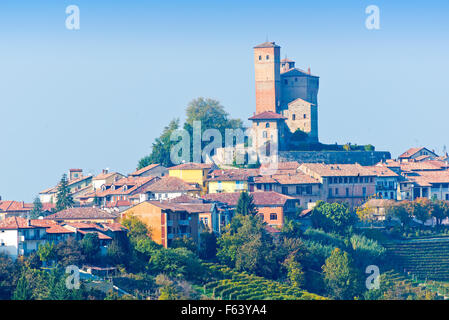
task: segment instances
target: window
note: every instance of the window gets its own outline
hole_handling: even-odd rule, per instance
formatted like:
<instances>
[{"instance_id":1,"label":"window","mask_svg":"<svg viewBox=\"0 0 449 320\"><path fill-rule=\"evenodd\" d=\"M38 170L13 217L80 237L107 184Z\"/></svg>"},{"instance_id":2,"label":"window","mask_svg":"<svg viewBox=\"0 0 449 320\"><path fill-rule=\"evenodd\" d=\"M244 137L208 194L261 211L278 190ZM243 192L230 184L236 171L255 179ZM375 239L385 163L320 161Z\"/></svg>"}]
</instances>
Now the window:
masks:
<instances>
[{"instance_id":1,"label":"window","mask_svg":"<svg viewBox=\"0 0 449 320\"><path fill-rule=\"evenodd\" d=\"M338 191L340 190L337 188L335 188L335 195L338 195L340 193Z\"/></svg>"},{"instance_id":2,"label":"window","mask_svg":"<svg viewBox=\"0 0 449 320\"><path fill-rule=\"evenodd\" d=\"M288 80L286 78L284 81L284 84L288 84Z\"/></svg>"},{"instance_id":3,"label":"window","mask_svg":"<svg viewBox=\"0 0 449 320\"><path fill-rule=\"evenodd\" d=\"M268 121L266 124L266 128L269 128L270 127L270 123Z\"/></svg>"},{"instance_id":4,"label":"window","mask_svg":"<svg viewBox=\"0 0 449 320\"><path fill-rule=\"evenodd\" d=\"M260 54L259 56L259 60L262 60L262 58Z\"/></svg>"},{"instance_id":5,"label":"window","mask_svg":"<svg viewBox=\"0 0 449 320\"><path fill-rule=\"evenodd\" d=\"M269 55L266 55L266 60L269 60Z\"/></svg>"},{"instance_id":6,"label":"window","mask_svg":"<svg viewBox=\"0 0 449 320\"><path fill-rule=\"evenodd\" d=\"M348 198L349 194L349 188L346 188L346 195Z\"/></svg>"},{"instance_id":7,"label":"window","mask_svg":"<svg viewBox=\"0 0 449 320\"><path fill-rule=\"evenodd\" d=\"M305 114L304 113L303 118L306 119L307 115Z\"/></svg>"},{"instance_id":8,"label":"window","mask_svg":"<svg viewBox=\"0 0 449 320\"><path fill-rule=\"evenodd\" d=\"M332 197L332 188L329 188L329 197Z\"/></svg>"},{"instance_id":9,"label":"window","mask_svg":"<svg viewBox=\"0 0 449 320\"><path fill-rule=\"evenodd\" d=\"M295 82L299 81L297 80L299 79L295 78Z\"/></svg>"},{"instance_id":10,"label":"window","mask_svg":"<svg viewBox=\"0 0 449 320\"><path fill-rule=\"evenodd\" d=\"M270 220L277 220L277 213L270 213Z\"/></svg>"},{"instance_id":11,"label":"window","mask_svg":"<svg viewBox=\"0 0 449 320\"><path fill-rule=\"evenodd\" d=\"M263 131L263 138L267 138L267 132L265 131Z\"/></svg>"},{"instance_id":12,"label":"window","mask_svg":"<svg viewBox=\"0 0 449 320\"><path fill-rule=\"evenodd\" d=\"M292 114L292 120L295 120L296 119L296 115L294 114Z\"/></svg>"},{"instance_id":13,"label":"window","mask_svg":"<svg viewBox=\"0 0 449 320\"><path fill-rule=\"evenodd\" d=\"M310 195L311 193L312 195L312 186L306 186L306 194Z\"/></svg>"},{"instance_id":14,"label":"window","mask_svg":"<svg viewBox=\"0 0 449 320\"><path fill-rule=\"evenodd\" d=\"M446 200L449 200L449 194L446 194L445 197Z\"/></svg>"},{"instance_id":15,"label":"window","mask_svg":"<svg viewBox=\"0 0 449 320\"><path fill-rule=\"evenodd\" d=\"M344 183L348 183L348 178L346 177L344 177Z\"/></svg>"},{"instance_id":16,"label":"window","mask_svg":"<svg viewBox=\"0 0 449 320\"><path fill-rule=\"evenodd\" d=\"M302 188L300 186L296 186L296 194L302 194Z\"/></svg>"},{"instance_id":17,"label":"window","mask_svg":"<svg viewBox=\"0 0 449 320\"><path fill-rule=\"evenodd\" d=\"M284 187L283 185L282 190L282 194L288 194L288 187Z\"/></svg>"},{"instance_id":18,"label":"window","mask_svg":"<svg viewBox=\"0 0 449 320\"><path fill-rule=\"evenodd\" d=\"M366 187L364 187L362 188L363 196L367 195L366 194Z\"/></svg>"}]
</instances>

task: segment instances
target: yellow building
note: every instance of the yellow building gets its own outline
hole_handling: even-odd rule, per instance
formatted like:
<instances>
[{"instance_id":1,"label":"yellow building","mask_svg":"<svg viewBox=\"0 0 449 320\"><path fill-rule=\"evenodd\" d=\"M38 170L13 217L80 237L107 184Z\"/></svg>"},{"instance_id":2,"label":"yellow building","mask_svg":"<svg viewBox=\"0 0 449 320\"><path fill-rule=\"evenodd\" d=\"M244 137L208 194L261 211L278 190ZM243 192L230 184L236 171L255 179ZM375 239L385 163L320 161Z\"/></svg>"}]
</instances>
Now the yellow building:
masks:
<instances>
[{"instance_id":1,"label":"yellow building","mask_svg":"<svg viewBox=\"0 0 449 320\"><path fill-rule=\"evenodd\" d=\"M228 170L215 170L210 173L210 177L207 181L207 185L208 193L227 193L247 191L249 190L249 186L248 182L250 178L258 175L258 169L230 169Z\"/></svg>"},{"instance_id":2,"label":"yellow building","mask_svg":"<svg viewBox=\"0 0 449 320\"><path fill-rule=\"evenodd\" d=\"M197 163L185 163L169 168L168 167L170 177L176 177L181 179L189 183L196 183L203 187L203 194L206 193L206 182L208 175L212 168L213 164Z\"/></svg>"}]
</instances>

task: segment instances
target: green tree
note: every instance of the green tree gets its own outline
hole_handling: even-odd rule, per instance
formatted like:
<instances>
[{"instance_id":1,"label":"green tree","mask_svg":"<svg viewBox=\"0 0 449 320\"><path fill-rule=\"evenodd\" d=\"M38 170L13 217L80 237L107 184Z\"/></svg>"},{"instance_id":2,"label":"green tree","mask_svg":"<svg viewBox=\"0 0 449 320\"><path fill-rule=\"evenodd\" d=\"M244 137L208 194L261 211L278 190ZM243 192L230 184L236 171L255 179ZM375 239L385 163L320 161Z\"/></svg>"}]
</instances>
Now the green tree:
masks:
<instances>
[{"instance_id":1,"label":"green tree","mask_svg":"<svg viewBox=\"0 0 449 320\"><path fill-rule=\"evenodd\" d=\"M140 220L140 219L132 214L130 214L130 215L123 219L122 219L121 223L127 230L127 234L131 242L135 244L138 240L147 238L151 237L151 231L145 223Z\"/></svg>"},{"instance_id":2,"label":"green tree","mask_svg":"<svg viewBox=\"0 0 449 320\"><path fill-rule=\"evenodd\" d=\"M100 252L100 241L98 237L98 233L94 232L90 232L92 233L87 233L84 237L81 242L82 250L88 262L93 263L96 261Z\"/></svg>"},{"instance_id":3,"label":"green tree","mask_svg":"<svg viewBox=\"0 0 449 320\"><path fill-rule=\"evenodd\" d=\"M270 278L274 278L278 276L279 268L278 259L272 237L265 229L265 223L257 216L236 214L218 240L217 258L223 263L231 267L235 267L238 271L245 271Z\"/></svg>"},{"instance_id":4,"label":"green tree","mask_svg":"<svg viewBox=\"0 0 449 320\"><path fill-rule=\"evenodd\" d=\"M407 208L407 204L402 202L395 204L393 204L386 208L386 218L388 219L395 218L400 221L401 224L403 228L410 224L411 220L412 222L412 216L411 218L410 212Z\"/></svg>"},{"instance_id":5,"label":"green tree","mask_svg":"<svg viewBox=\"0 0 449 320\"><path fill-rule=\"evenodd\" d=\"M315 228L321 228L327 232L335 232L342 233L348 230L348 228L354 225L357 221L357 217L354 213L350 211L349 207L345 204L335 203L327 203L322 201L318 201L316 205L312 211L311 217L312 223Z\"/></svg>"},{"instance_id":6,"label":"green tree","mask_svg":"<svg viewBox=\"0 0 449 320\"><path fill-rule=\"evenodd\" d=\"M41 202L39 197L37 197L34 199L32 211L31 209L30 214L30 219L36 219L40 216L42 215L43 206Z\"/></svg>"},{"instance_id":7,"label":"green tree","mask_svg":"<svg viewBox=\"0 0 449 320\"><path fill-rule=\"evenodd\" d=\"M72 196L70 192L70 188L68 186L67 176L68 175L64 174L63 175L58 186L57 193L57 195L56 210L59 211L63 210L67 208L73 207L74 203Z\"/></svg>"},{"instance_id":8,"label":"green tree","mask_svg":"<svg viewBox=\"0 0 449 320\"><path fill-rule=\"evenodd\" d=\"M25 276L26 275L22 275L18 281L17 286L13 294L12 299L15 300L31 300L32 298L32 291Z\"/></svg>"},{"instance_id":9,"label":"green tree","mask_svg":"<svg viewBox=\"0 0 449 320\"><path fill-rule=\"evenodd\" d=\"M56 258L59 264L63 267L70 265L77 265L79 266L83 264L85 260L84 254L82 253L82 249L79 241L75 240L74 237L70 237L66 240L58 243L55 248L56 254Z\"/></svg>"},{"instance_id":10,"label":"green tree","mask_svg":"<svg viewBox=\"0 0 449 320\"><path fill-rule=\"evenodd\" d=\"M41 262L46 263L56 258L56 253L55 246L53 242L47 242L39 245L37 252Z\"/></svg>"},{"instance_id":11,"label":"green tree","mask_svg":"<svg viewBox=\"0 0 449 320\"><path fill-rule=\"evenodd\" d=\"M290 254L287 258L283 263L284 266L287 270L287 278L291 286L298 288L302 288L304 286L305 282L305 276L304 272L300 263L296 261L295 256L294 254Z\"/></svg>"},{"instance_id":12,"label":"green tree","mask_svg":"<svg viewBox=\"0 0 449 320\"><path fill-rule=\"evenodd\" d=\"M330 257L326 259L325 263L322 268L324 275L324 280L328 290L328 292L333 298L341 300L349 300L355 298L360 291L360 278L356 271L352 266L352 261L347 252L342 251L338 248L335 248Z\"/></svg>"},{"instance_id":13,"label":"green tree","mask_svg":"<svg viewBox=\"0 0 449 320\"><path fill-rule=\"evenodd\" d=\"M173 166L170 156L171 148L176 142L170 139L172 133L179 129L179 119L173 119L164 129L161 135L155 141L152 145L151 154L141 159L138 164L138 169L140 169L151 164L155 164L157 163L167 167Z\"/></svg>"},{"instance_id":14,"label":"green tree","mask_svg":"<svg viewBox=\"0 0 449 320\"><path fill-rule=\"evenodd\" d=\"M189 250L194 253L197 253L198 251L197 245L191 237L188 237L184 235L183 237L178 237L173 239L172 242L171 247L174 248L185 248Z\"/></svg>"},{"instance_id":15,"label":"green tree","mask_svg":"<svg viewBox=\"0 0 449 320\"><path fill-rule=\"evenodd\" d=\"M430 218L431 204L430 200L426 198L418 198L414 201L409 202L406 206L406 208L409 213L409 215L414 217L418 220L423 224Z\"/></svg>"},{"instance_id":16,"label":"green tree","mask_svg":"<svg viewBox=\"0 0 449 320\"><path fill-rule=\"evenodd\" d=\"M244 216L247 215L253 215L257 214L258 211L254 203L253 196L244 190L240 195L235 211L238 214L240 214Z\"/></svg>"},{"instance_id":17,"label":"green tree","mask_svg":"<svg viewBox=\"0 0 449 320\"><path fill-rule=\"evenodd\" d=\"M217 239L214 233L213 232L209 232L205 231L207 232L202 232L200 235L200 244L199 257L202 259L206 259L206 260L215 258L217 251Z\"/></svg>"}]
</instances>

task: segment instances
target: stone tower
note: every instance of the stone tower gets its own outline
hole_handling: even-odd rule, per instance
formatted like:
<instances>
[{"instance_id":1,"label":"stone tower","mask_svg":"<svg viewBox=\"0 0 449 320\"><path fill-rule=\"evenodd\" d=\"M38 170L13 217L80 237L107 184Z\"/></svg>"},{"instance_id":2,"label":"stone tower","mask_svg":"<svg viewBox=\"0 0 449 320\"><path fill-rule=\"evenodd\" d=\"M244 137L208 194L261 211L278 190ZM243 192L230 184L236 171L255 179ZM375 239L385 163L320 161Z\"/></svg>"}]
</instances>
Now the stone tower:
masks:
<instances>
[{"instance_id":1,"label":"stone tower","mask_svg":"<svg viewBox=\"0 0 449 320\"><path fill-rule=\"evenodd\" d=\"M266 42L254 47L255 82L256 90L256 115L266 111L277 112L280 105L280 94L281 90L280 73L280 47L273 42Z\"/></svg>"}]
</instances>

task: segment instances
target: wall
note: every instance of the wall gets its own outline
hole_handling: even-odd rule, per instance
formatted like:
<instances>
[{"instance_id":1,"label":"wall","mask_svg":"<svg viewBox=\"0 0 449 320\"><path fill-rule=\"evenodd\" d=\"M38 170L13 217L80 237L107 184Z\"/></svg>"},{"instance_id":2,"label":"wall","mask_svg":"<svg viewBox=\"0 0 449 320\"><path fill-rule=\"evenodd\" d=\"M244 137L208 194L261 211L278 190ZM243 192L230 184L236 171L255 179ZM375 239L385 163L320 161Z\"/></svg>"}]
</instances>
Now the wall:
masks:
<instances>
[{"instance_id":1,"label":"wall","mask_svg":"<svg viewBox=\"0 0 449 320\"><path fill-rule=\"evenodd\" d=\"M6 245L2 246L0 244L0 253L5 253L9 255L14 259L17 257L18 253L18 231L16 230L0 230L0 243L2 242Z\"/></svg>"},{"instance_id":2,"label":"wall","mask_svg":"<svg viewBox=\"0 0 449 320\"><path fill-rule=\"evenodd\" d=\"M248 185L247 181L244 181L239 185L243 187L241 189L237 189L237 186L236 181L221 181L221 189L220 189L218 181L212 181L208 182L208 193L216 193L220 191L218 190L222 190L220 192L228 193L235 192L240 192L243 190L248 190Z\"/></svg>"},{"instance_id":3,"label":"wall","mask_svg":"<svg viewBox=\"0 0 449 320\"><path fill-rule=\"evenodd\" d=\"M391 153L384 151L279 151L279 159L281 162L292 161L297 161L301 163L320 163L331 164L335 163L346 164L351 164L358 163L362 165L373 165L383 160L391 158Z\"/></svg>"}]
</instances>

